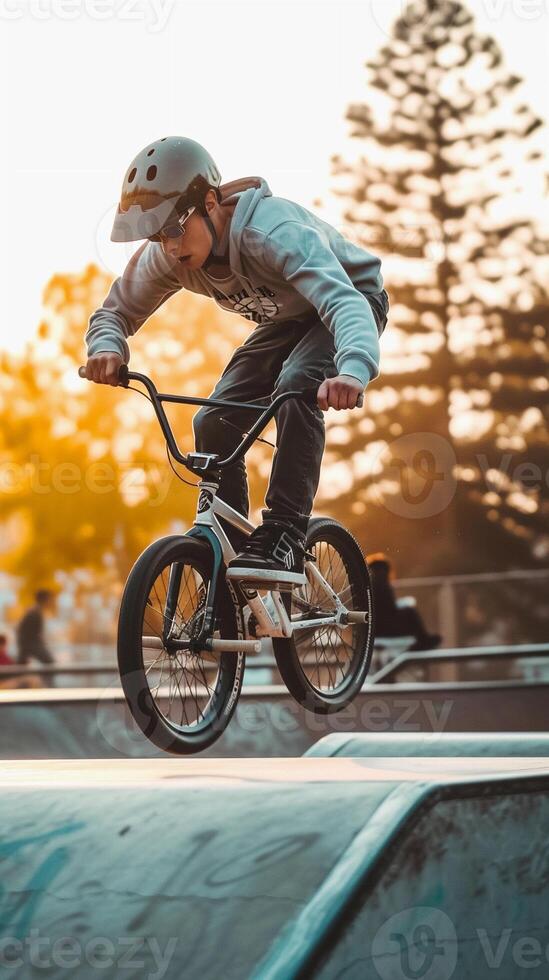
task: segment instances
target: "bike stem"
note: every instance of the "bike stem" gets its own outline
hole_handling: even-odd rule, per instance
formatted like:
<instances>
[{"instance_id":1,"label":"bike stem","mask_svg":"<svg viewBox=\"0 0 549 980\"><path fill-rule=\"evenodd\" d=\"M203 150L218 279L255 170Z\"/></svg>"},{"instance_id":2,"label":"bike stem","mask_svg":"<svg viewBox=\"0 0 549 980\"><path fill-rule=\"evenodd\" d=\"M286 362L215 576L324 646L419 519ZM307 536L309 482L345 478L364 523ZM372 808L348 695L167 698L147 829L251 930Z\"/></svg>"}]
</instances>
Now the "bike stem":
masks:
<instances>
[{"instance_id":1,"label":"bike stem","mask_svg":"<svg viewBox=\"0 0 549 980\"><path fill-rule=\"evenodd\" d=\"M175 460L185 466L196 475L202 475L206 472L220 470L231 465L244 454L274 416L281 405L290 398L298 398L309 404L317 404L317 388L313 387L298 391L284 392L276 396L266 408L252 403L230 401L222 399L174 395L169 393L160 393L150 378L144 374L128 371L127 366L123 364L119 371L120 385L127 388L130 381L138 381L145 387L150 397L158 420L171 453ZM246 408L261 412L259 417L230 456L220 461L214 454L200 453L185 454L180 451L163 407L163 402L204 406L208 405L225 408Z\"/></svg>"}]
</instances>

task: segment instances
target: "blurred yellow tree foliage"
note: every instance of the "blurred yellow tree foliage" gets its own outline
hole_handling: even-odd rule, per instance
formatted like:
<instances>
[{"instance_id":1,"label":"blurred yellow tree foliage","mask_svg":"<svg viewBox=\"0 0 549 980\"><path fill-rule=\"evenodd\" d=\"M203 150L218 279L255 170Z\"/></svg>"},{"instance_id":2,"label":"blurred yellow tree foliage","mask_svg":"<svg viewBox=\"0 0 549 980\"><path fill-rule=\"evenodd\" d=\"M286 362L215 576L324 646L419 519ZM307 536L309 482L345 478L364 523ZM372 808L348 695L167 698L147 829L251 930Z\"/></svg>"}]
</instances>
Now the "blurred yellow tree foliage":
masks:
<instances>
[{"instance_id":1,"label":"blurred yellow tree foliage","mask_svg":"<svg viewBox=\"0 0 549 980\"><path fill-rule=\"evenodd\" d=\"M88 383L77 376L78 365L85 363L85 333L89 316L102 303L110 284L109 277L92 263L81 274L56 274L44 291L45 318L22 356L1 355L0 410L2 414L0 519L5 530L0 562L2 569L21 578L23 596L55 580L55 573L83 567L96 571L114 564L122 581L138 554L150 541L173 528L183 529L193 523L197 492L179 481L168 464L163 436L148 400L131 391ZM131 341L131 368L151 375L159 390L207 397L233 351L250 331L250 323L219 308L211 300L183 291L158 310ZM193 448L192 419L196 406L166 406L179 445L185 452ZM265 487L257 472L266 473L265 450L261 445L254 447L248 459L252 504L260 505ZM194 483L194 476L180 467L181 474Z\"/></svg>"}]
</instances>

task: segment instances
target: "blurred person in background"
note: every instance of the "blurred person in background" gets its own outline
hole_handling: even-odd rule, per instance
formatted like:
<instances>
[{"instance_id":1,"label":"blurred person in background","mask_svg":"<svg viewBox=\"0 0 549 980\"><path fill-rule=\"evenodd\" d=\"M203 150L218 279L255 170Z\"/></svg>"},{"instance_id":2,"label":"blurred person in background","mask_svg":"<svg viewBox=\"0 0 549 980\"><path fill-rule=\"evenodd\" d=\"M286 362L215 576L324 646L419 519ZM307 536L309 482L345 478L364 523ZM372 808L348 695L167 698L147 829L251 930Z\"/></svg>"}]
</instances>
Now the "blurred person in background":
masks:
<instances>
[{"instance_id":1,"label":"blurred person in background","mask_svg":"<svg viewBox=\"0 0 549 980\"><path fill-rule=\"evenodd\" d=\"M8 654L7 645L7 636L4 634L0 634L0 666L4 667L14 665L14 661L12 657Z\"/></svg>"},{"instance_id":2,"label":"blurred person in background","mask_svg":"<svg viewBox=\"0 0 549 980\"><path fill-rule=\"evenodd\" d=\"M35 675L19 676L4 676L0 675L0 689L5 690L20 688L35 688L40 686L40 681ZM15 661L8 652L7 637L5 634L0 634L0 667L11 667L15 666Z\"/></svg>"},{"instance_id":3,"label":"blurred person in background","mask_svg":"<svg viewBox=\"0 0 549 980\"><path fill-rule=\"evenodd\" d=\"M17 664L27 665L32 658L43 664L54 665L54 658L46 643L44 636L44 630L45 616L54 612L56 604L56 597L54 592L48 589L40 589L35 594L35 604L26 611L17 625L16 630L17 654ZM54 685L54 675L48 675L48 684Z\"/></svg>"},{"instance_id":4,"label":"blurred person in background","mask_svg":"<svg viewBox=\"0 0 549 980\"><path fill-rule=\"evenodd\" d=\"M442 638L440 634L428 632L412 597L396 598L392 584L395 578L395 573L391 562L384 553L375 553L366 557L371 576L374 602L376 632L378 636L389 637L410 636L414 637L414 642L409 649L415 651L434 649L440 645Z\"/></svg>"}]
</instances>

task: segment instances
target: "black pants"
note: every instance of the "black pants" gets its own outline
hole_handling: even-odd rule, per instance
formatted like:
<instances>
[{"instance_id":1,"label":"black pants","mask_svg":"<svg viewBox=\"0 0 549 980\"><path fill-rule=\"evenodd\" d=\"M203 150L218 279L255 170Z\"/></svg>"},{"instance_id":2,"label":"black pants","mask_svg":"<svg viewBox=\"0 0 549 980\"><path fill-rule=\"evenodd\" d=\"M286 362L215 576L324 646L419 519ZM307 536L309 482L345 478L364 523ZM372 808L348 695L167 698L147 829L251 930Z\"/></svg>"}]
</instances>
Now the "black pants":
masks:
<instances>
[{"instance_id":1,"label":"black pants","mask_svg":"<svg viewBox=\"0 0 549 980\"><path fill-rule=\"evenodd\" d=\"M302 320L263 323L257 326L242 345L235 350L210 396L239 401L256 401L264 398L264 406L269 405L270 395L320 385L324 379L338 375L334 361L335 349L333 335L315 313ZM264 519L275 515L290 521L305 530L318 486L325 441L324 417L320 407L289 398L279 409L275 417L277 429L276 445L269 484L265 499L266 509L261 512ZM193 418L196 451L217 453L225 457L233 451L241 440L241 432L246 431L257 419L260 413L249 409L227 409L203 406ZM249 503L247 479L244 459L222 471L219 496L244 516L248 517ZM384 291L369 297L380 335L387 322L388 294ZM220 420L227 419L231 425Z\"/></svg>"}]
</instances>

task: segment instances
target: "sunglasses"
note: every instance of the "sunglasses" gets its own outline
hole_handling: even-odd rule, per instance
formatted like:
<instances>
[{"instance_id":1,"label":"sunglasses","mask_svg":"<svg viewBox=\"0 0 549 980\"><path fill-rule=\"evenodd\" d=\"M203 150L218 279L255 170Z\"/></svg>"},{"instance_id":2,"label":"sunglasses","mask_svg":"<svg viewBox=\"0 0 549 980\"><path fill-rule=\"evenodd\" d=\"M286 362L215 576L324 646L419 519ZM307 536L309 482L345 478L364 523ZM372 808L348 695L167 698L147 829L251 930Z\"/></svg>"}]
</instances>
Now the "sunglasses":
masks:
<instances>
[{"instance_id":1,"label":"sunglasses","mask_svg":"<svg viewBox=\"0 0 549 980\"><path fill-rule=\"evenodd\" d=\"M185 234L185 228L184 226L186 222L196 209L195 206L191 206L183 212L179 218L177 223L169 224L163 227L158 233L148 236L148 241L159 242L163 242L167 240L172 240L181 237Z\"/></svg>"}]
</instances>

